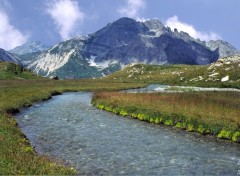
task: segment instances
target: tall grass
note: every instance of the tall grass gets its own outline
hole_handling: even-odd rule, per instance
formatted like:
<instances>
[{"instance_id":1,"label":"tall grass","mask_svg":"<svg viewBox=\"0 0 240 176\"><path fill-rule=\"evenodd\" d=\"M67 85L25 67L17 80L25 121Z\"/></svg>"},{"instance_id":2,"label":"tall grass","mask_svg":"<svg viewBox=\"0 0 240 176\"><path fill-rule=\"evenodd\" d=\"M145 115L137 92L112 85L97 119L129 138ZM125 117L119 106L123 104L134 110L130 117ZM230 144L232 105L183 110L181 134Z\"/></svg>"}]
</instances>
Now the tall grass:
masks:
<instances>
[{"instance_id":1,"label":"tall grass","mask_svg":"<svg viewBox=\"0 0 240 176\"><path fill-rule=\"evenodd\" d=\"M222 136L222 138L232 138L234 134L240 131L240 94L236 92L196 92L174 93L169 93L165 94L159 93L145 94L115 93L103 92L101 93L95 93L92 102L96 106L102 109L105 109L125 116L128 115L143 120L160 123L161 122L167 125L175 126L192 131L196 131L204 134L209 133L217 135L221 133L222 130L231 132L229 137Z\"/></svg>"}]
</instances>

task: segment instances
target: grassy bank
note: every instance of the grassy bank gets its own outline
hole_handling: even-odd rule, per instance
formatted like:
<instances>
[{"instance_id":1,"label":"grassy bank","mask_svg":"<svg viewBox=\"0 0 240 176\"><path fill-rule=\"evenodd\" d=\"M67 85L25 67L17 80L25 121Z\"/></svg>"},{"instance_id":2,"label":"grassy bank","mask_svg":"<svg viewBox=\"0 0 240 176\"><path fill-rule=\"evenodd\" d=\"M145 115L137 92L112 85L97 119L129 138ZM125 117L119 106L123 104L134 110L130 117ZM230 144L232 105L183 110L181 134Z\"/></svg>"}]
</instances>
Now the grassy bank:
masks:
<instances>
[{"instance_id":1,"label":"grassy bank","mask_svg":"<svg viewBox=\"0 0 240 176\"><path fill-rule=\"evenodd\" d=\"M157 124L161 123L169 126L173 126L179 128L192 132L194 131L203 134L212 134L220 138L228 139L236 142L240 142L240 94L236 92L195 92L177 93L159 94L155 93L149 94L134 94L120 93L100 92L94 94L92 102L96 107L124 116L130 116L137 119Z\"/></svg>"},{"instance_id":2,"label":"grassy bank","mask_svg":"<svg viewBox=\"0 0 240 176\"><path fill-rule=\"evenodd\" d=\"M214 67L214 65L210 65L204 66L196 65L148 65L142 64L130 65L126 67L122 70L114 73L103 79L110 82L141 82L151 84L158 84L177 85L190 86L213 87L229 87L236 88L240 89L240 74L238 65L239 64L235 63L230 65L225 65L217 67ZM229 80L224 82L220 80L225 77L229 75Z\"/></svg>"},{"instance_id":3,"label":"grassy bank","mask_svg":"<svg viewBox=\"0 0 240 176\"><path fill-rule=\"evenodd\" d=\"M38 156L27 140L24 135L18 127L16 121L12 115L12 113L18 112L22 108L27 107L35 102L49 99L53 95L68 91L101 91L125 89L142 86L144 85L132 83L128 84L114 83L104 83L92 80L75 80L57 81L42 79L38 79L36 80L0 80L0 155L0 174L3 175L9 174L16 175L69 175L76 174L72 167L67 167L57 161L52 160L43 156Z\"/></svg>"}]
</instances>

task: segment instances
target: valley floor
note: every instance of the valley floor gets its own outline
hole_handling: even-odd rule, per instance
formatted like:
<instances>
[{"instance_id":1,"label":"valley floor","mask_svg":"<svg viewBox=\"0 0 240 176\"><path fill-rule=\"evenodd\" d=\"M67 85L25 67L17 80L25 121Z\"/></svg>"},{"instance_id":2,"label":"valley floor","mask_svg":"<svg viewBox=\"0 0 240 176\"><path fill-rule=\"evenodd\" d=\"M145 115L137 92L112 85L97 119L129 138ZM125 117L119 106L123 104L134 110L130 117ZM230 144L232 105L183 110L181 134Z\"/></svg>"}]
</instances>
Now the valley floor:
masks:
<instances>
[{"instance_id":1,"label":"valley floor","mask_svg":"<svg viewBox=\"0 0 240 176\"><path fill-rule=\"evenodd\" d=\"M85 91L93 91L97 92L93 98L93 104L98 107L125 116L131 116L138 119L152 122L157 124L162 123L191 131L196 131L203 134L212 134L216 135L220 138L224 138L239 142L240 134L240 110L240 94L236 92L227 92L223 93L217 92L209 92L199 93L194 92L179 94L131 94L115 92L108 92L126 89L143 87L147 85L143 83L134 83L112 82L104 80L57 80L38 79L36 80L1 80L0 84L0 174L4 175L9 174L19 175L24 174L58 174L65 175L77 174L71 166L66 167L59 161L52 160L43 156L38 156L29 142L21 131L12 114L17 112L22 108L31 106L33 103L51 98L52 95L61 94L62 92Z\"/></svg>"}]
</instances>

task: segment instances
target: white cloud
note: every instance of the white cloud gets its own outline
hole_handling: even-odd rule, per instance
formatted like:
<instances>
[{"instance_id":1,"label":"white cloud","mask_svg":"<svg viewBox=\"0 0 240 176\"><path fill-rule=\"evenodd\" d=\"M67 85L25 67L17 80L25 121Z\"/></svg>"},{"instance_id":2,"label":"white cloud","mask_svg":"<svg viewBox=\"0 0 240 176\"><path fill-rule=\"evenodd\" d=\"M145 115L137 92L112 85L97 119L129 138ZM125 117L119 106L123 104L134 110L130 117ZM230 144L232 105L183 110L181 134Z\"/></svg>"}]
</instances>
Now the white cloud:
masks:
<instances>
[{"instance_id":1,"label":"white cloud","mask_svg":"<svg viewBox=\"0 0 240 176\"><path fill-rule=\"evenodd\" d=\"M177 16L173 16L173 17L167 19L165 23L167 27L168 26L173 30L175 28L179 30L177 31L182 31L186 32L191 36L196 39L198 38L205 41L221 39L220 35L214 32L205 32L199 31L196 29L191 25L180 21Z\"/></svg>"},{"instance_id":2,"label":"white cloud","mask_svg":"<svg viewBox=\"0 0 240 176\"><path fill-rule=\"evenodd\" d=\"M139 16L140 10L141 10L145 8L145 1L143 0L126 0L126 6L122 7L123 8L118 9L118 11L120 14L120 15L132 18L141 19Z\"/></svg>"},{"instance_id":3,"label":"white cloud","mask_svg":"<svg viewBox=\"0 0 240 176\"><path fill-rule=\"evenodd\" d=\"M2 48L6 50L12 49L17 46L21 45L27 41L28 37L28 36L23 34L17 29L12 25L10 23L9 18L5 12L1 11L0 12L0 48Z\"/></svg>"},{"instance_id":4,"label":"white cloud","mask_svg":"<svg viewBox=\"0 0 240 176\"><path fill-rule=\"evenodd\" d=\"M85 14L79 9L78 2L73 0L54 0L48 4L47 12L51 17L54 21L54 22L57 27L59 33L62 39L68 39L71 35L75 28L78 23L79 22L83 22L84 18L85 18Z\"/></svg>"}]
</instances>

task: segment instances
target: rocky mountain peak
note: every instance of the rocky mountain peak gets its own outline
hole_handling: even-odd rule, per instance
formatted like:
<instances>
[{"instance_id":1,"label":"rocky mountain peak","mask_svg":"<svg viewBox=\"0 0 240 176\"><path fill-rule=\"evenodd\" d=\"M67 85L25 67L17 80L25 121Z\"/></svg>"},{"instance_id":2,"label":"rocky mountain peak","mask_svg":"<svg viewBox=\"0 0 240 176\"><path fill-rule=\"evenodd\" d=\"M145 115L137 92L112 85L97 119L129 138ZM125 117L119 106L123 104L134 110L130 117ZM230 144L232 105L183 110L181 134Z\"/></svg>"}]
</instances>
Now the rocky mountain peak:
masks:
<instances>
[{"instance_id":1,"label":"rocky mountain peak","mask_svg":"<svg viewBox=\"0 0 240 176\"><path fill-rule=\"evenodd\" d=\"M107 26L100 30L96 32L94 36L98 36L99 35L108 33L110 34L114 32L118 34L119 35L126 33L131 34L136 34L144 32L148 30L147 27L143 26L141 22L137 22L136 20L126 17L123 17L107 25Z\"/></svg>"},{"instance_id":2,"label":"rocky mountain peak","mask_svg":"<svg viewBox=\"0 0 240 176\"><path fill-rule=\"evenodd\" d=\"M159 30L163 30L165 27L163 23L156 19L151 19L146 21L145 20L144 24L149 30L153 30L154 31Z\"/></svg>"},{"instance_id":3,"label":"rocky mountain peak","mask_svg":"<svg viewBox=\"0 0 240 176\"><path fill-rule=\"evenodd\" d=\"M225 41L221 40L215 40L217 41L210 40L210 41L206 43L206 45L210 50L215 51L213 50L218 50L219 52L219 57L221 58L233 55L240 54L240 51L239 51L233 46L229 43Z\"/></svg>"},{"instance_id":4,"label":"rocky mountain peak","mask_svg":"<svg viewBox=\"0 0 240 176\"><path fill-rule=\"evenodd\" d=\"M50 47L48 46L47 46L44 44L38 41L29 41L20 46L18 46L11 50L9 50L9 52L19 55L24 55L22 54L37 52L46 50Z\"/></svg>"}]
</instances>

